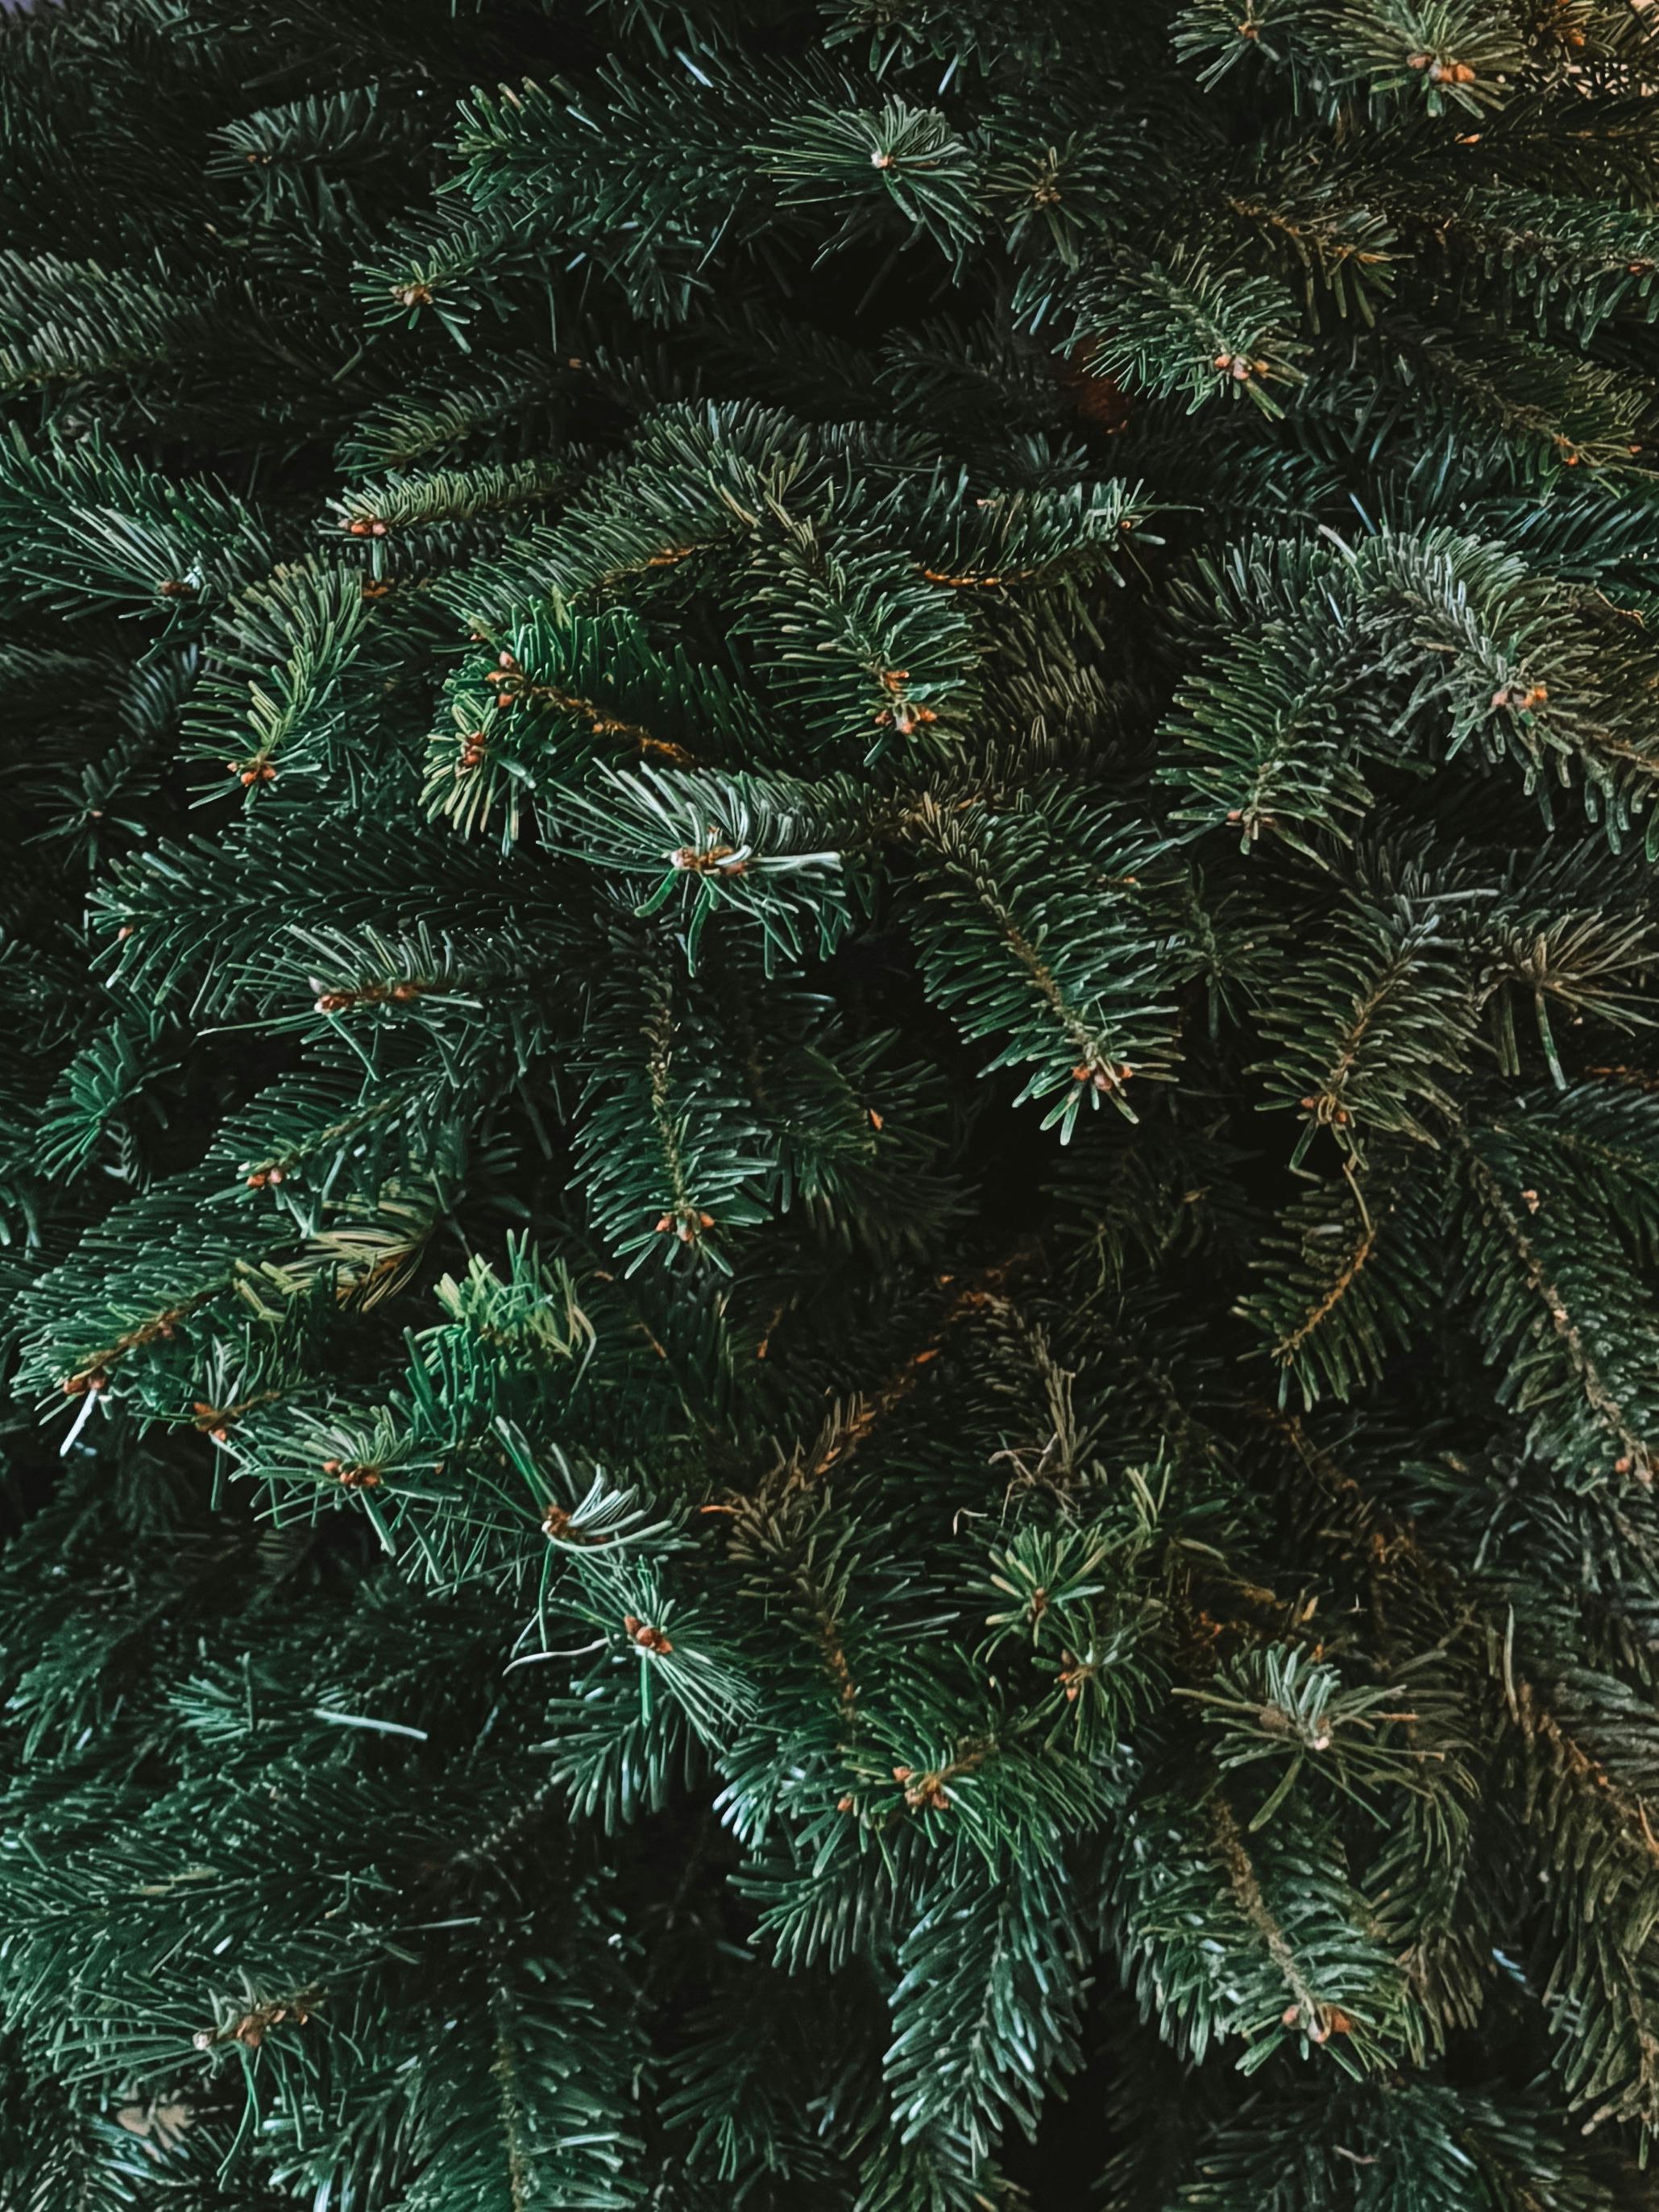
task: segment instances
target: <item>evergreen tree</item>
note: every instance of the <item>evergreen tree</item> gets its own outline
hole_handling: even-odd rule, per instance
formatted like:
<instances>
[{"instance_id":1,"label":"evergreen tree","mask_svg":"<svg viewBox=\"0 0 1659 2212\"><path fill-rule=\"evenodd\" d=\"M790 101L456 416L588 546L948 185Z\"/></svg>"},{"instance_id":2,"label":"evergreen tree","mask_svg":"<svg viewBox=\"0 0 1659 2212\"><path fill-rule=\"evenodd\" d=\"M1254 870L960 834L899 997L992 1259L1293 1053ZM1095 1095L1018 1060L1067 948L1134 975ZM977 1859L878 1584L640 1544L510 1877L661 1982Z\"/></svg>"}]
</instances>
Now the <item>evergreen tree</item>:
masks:
<instances>
[{"instance_id":1,"label":"evergreen tree","mask_svg":"<svg viewBox=\"0 0 1659 2212\"><path fill-rule=\"evenodd\" d=\"M0 20L0 694L6 702L0 1198L9 1401L0 1573L0 2199L20 2212L1608 2212L1649 2204L1659 2104L1659 17L1641 0L62 0Z\"/></svg>"}]
</instances>

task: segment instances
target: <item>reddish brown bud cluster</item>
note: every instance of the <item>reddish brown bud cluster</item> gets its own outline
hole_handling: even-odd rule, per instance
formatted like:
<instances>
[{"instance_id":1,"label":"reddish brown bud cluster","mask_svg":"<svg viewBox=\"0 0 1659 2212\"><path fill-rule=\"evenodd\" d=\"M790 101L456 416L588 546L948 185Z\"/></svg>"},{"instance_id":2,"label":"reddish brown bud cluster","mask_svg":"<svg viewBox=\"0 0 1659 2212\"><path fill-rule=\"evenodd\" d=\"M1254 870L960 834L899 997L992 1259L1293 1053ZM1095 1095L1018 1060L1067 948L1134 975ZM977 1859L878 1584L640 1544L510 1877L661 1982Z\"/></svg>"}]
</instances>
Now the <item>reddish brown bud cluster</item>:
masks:
<instances>
[{"instance_id":1,"label":"reddish brown bud cluster","mask_svg":"<svg viewBox=\"0 0 1659 2212\"><path fill-rule=\"evenodd\" d=\"M892 1771L894 1780L904 1786L906 1804L914 1809L925 1807L941 1812L949 1809L951 1801L941 1772L931 1771L918 1775L907 1766L895 1766Z\"/></svg>"},{"instance_id":2,"label":"reddish brown bud cluster","mask_svg":"<svg viewBox=\"0 0 1659 2212\"><path fill-rule=\"evenodd\" d=\"M176 1334L176 1324L204 1301L199 1297L164 1310L139 1323L106 1346L87 1367L63 1381L62 1389L66 1395L76 1396L108 1388L107 1364L134 1350L141 1349L156 1341L171 1341Z\"/></svg>"},{"instance_id":3,"label":"reddish brown bud cluster","mask_svg":"<svg viewBox=\"0 0 1659 2212\"><path fill-rule=\"evenodd\" d=\"M256 1170L249 1173L245 1179L247 1187L256 1188L279 1186L285 1179L285 1170L279 1164L264 1169Z\"/></svg>"},{"instance_id":4,"label":"reddish brown bud cluster","mask_svg":"<svg viewBox=\"0 0 1659 2212\"><path fill-rule=\"evenodd\" d=\"M1281 2016L1281 2024L1287 2027L1301 2027L1312 2043L1323 2044L1333 2035L1348 2035L1353 2032L1355 2023L1351 2017L1336 2007L1322 2004L1314 2007L1311 2017L1305 2015L1298 2004L1293 2002L1286 2007Z\"/></svg>"},{"instance_id":5,"label":"reddish brown bud cluster","mask_svg":"<svg viewBox=\"0 0 1659 2212\"><path fill-rule=\"evenodd\" d=\"M673 1644L661 1628L643 1622L630 1613L623 1616L623 1625L631 1639L638 1646L660 1656L672 1653Z\"/></svg>"},{"instance_id":6,"label":"reddish brown bud cluster","mask_svg":"<svg viewBox=\"0 0 1659 2212\"><path fill-rule=\"evenodd\" d=\"M205 2051L223 2041L236 2041L249 2049L258 2049L268 2030L289 2021L301 2027L306 2025L310 2016L306 2000L300 1998L255 2008L226 2029L200 2029L191 2038L195 2049Z\"/></svg>"},{"instance_id":7,"label":"reddish brown bud cluster","mask_svg":"<svg viewBox=\"0 0 1659 2212\"><path fill-rule=\"evenodd\" d=\"M654 1233L660 1235L675 1234L684 1244L696 1243L701 1231L713 1229L715 1224L714 1217L707 1212L686 1209L678 1213L664 1212L657 1221Z\"/></svg>"},{"instance_id":8,"label":"reddish brown bud cluster","mask_svg":"<svg viewBox=\"0 0 1659 2212\"><path fill-rule=\"evenodd\" d=\"M1493 710L1507 708L1516 712L1531 712L1548 700L1547 687L1540 683L1528 686L1509 684L1499 687L1492 696L1491 706Z\"/></svg>"},{"instance_id":9,"label":"reddish brown bud cluster","mask_svg":"<svg viewBox=\"0 0 1659 2212\"><path fill-rule=\"evenodd\" d=\"M388 525L381 519L357 517L352 520L347 526L349 534L360 538L368 536L382 538L388 534Z\"/></svg>"},{"instance_id":10,"label":"reddish brown bud cluster","mask_svg":"<svg viewBox=\"0 0 1659 2212\"><path fill-rule=\"evenodd\" d=\"M381 1486L384 1479L380 1471L371 1465L354 1462L343 1462L337 1459L329 1459L323 1463L323 1472L335 1480L344 1488L351 1490L365 1490Z\"/></svg>"},{"instance_id":11,"label":"reddish brown bud cluster","mask_svg":"<svg viewBox=\"0 0 1659 2212\"><path fill-rule=\"evenodd\" d=\"M572 1517L568 1512L554 1502L549 1502L542 1514L541 1525L545 1534L551 1540L562 1539L569 1529Z\"/></svg>"},{"instance_id":12,"label":"reddish brown bud cluster","mask_svg":"<svg viewBox=\"0 0 1659 2212\"><path fill-rule=\"evenodd\" d=\"M1424 52L1408 56L1407 64L1413 71L1425 72L1430 82L1466 84L1473 82L1478 74L1474 67L1464 62L1433 57Z\"/></svg>"},{"instance_id":13,"label":"reddish brown bud cluster","mask_svg":"<svg viewBox=\"0 0 1659 2212\"><path fill-rule=\"evenodd\" d=\"M1097 1092L1104 1094L1121 1088L1133 1078L1135 1071L1130 1064L1105 1062L1097 1066L1081 1063L1072 1069L1072 1079L1079 1083L1091 1084Z\"/></svg>"},{"instance_id":14,"label":"reddish brown bud cluster","mask_svg":"<svg viewBox=\"0 0 1659 2212\"><path fill-rule=\"evenodd\" d=\"M1266 376L1271 365L1265 360L1252 360L1244 355L1223 352L1214 358L1213 365L1218 370L1230 374L1237 382L1249 381L1252 376Z\"/></svg>"},{"instance_id":15,"label":"reddish brown bud cluster","mask_svg":"<svg viewBox=\"0 0 1659 2212\"><path fill-rule=\"evenodd\" d=\"M499 711L506 711L530 688L523 668L511 652L504 650L499 653L497 667L488 673L483 680L495 690L494 707Z\"/></svg>"},{"instance_id":16,"label":"reddish brown bud cluster","mask_svg":"<svg viewBox=\"0 0 1659 2212\"><path fill-rule=\"evenodd\" d=\"M670 854L672 865L678 871L696 874L739 875L746 872L747 860L734 847L717 842L713 842L705 848L681 847ZM708 834L711 841L717 839L717 834L712 828Z\"/></svg>"},{"instance_id":17,"label":"reddish brown bud cluster","mask_svg":"<svg viewBox=\"0 0 1659 2212\"><path fill-rule=\"evenodd\" d=\"M916 706L906 698L892 708L879 710L872 718L877 726L893 726L900 734L909 735L920 725L934 723L939 718L932 708ZM909 672L901 669L879 671L879 682L889 693L898 696L909 680Z\"/></svg>"},{"instance_id":18,"label":"reddish brown bud cluster","mask_svg":"<svg viewBox=\"0 0 1659 2212\"><path fill-rule=\"evenodd\" d=\"M256 755L243 762L228 761L224 764L228 772L237 777L245 787L274 781L276 773L275 766L264 755Z\"/></svg>"},{"instance_id":19,"label":"reddish brown bud cluster","mask_svg":"<svg viewBox=\"0 0 1659 2212\"><path fill-rule=\"evenodd\" d=\"M388 1003L408 1003L418 998L428 987L424 982L401 978L396 981L369 984L353 989L337 989L320 991L314 1002L316 1012L334 1014L360 1006Z\"/></svg>"},{"instance_id":20,"label":"reddish brown bud cluster","mask_svg":"<svg viewBox=\"0 0 1659 2212\"><path fill-rule=\"evenodd\" d=\"M473 772L483 763L487 753L487 743L483 732L474 732L466 735L462 741L462 749L458 765L458 773Z\"/></svg>"},{"instance_id":21,"label":"reddish brown bud cluster","mask_svg":"<svg viewBox=\"0 0 1659 2212\"><path fill-rule=\"evenodd\" d=\"M934 723L939 718L932 708L916 706L907 699L892 708L880 710L872 717L877 726L892 726L901 735L909 735L920 725ZM898 696L909 680L909 672L900 669L879 671L879 682L889 693Z\"/></svg>"}]
</instances>

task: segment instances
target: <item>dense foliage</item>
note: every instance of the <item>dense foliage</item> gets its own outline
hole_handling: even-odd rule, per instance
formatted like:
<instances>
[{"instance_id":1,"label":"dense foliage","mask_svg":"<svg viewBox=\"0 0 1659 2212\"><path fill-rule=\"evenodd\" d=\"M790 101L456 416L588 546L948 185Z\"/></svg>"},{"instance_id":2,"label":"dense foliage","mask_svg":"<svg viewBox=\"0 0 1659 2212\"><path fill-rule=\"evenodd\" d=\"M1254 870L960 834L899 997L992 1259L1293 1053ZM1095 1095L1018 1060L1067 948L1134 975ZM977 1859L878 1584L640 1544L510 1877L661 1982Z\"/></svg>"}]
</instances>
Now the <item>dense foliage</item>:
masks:
<instances>
[{"instance_id":1,"label":"dense foliage","mask_svg":"<svg viewBox=\"0 0 1659 2212\"><path fill-rule=\"evenodd\" d=\"M63 0L0 21L0 695L5 699L0 1152L10 1468L0 1493L0 2195L20 2212L726 2211L1605 2212L1651 2203L1644 2148L1659 2126L1659 32L1623 0Z\"/></svg>"}]
</instances>

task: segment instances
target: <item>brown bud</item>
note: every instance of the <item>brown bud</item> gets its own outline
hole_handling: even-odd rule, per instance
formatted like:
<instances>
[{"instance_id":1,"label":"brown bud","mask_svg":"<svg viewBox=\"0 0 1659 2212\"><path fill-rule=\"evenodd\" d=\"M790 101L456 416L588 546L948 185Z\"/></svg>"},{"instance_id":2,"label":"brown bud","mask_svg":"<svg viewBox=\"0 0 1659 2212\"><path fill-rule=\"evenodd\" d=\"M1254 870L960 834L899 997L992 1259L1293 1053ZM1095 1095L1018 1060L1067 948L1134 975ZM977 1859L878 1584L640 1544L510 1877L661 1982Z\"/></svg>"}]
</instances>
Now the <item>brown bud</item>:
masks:
<instances>
[{"instance_id":1,"label":"brown bud","mask_svg":"<svg viewBox=\"0 0 1659 2212\"><path fill-rule=\"evenodd\" d=\"M624 1615L624 1626L635 1644L659 1656L670 1655L675 1647L661 1628L643 1622L631 1613Z\"/></svg>"}]
</instances>

